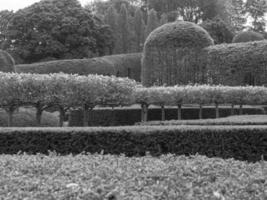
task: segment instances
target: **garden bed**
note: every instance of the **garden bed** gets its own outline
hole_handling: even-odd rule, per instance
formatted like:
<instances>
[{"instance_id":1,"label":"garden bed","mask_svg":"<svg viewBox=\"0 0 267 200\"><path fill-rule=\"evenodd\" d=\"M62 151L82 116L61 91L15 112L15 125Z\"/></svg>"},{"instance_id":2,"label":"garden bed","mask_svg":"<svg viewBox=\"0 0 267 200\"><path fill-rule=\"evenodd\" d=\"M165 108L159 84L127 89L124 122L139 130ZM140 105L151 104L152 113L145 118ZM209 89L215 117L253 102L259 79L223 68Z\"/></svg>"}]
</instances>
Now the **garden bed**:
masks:
<instances>
[{"instance_id":1,"label":"garden bed","mask_svg":"<svg viewBox=\"0 0 267 200\"><path fill-rule=\"evenodd\" d=\"M0 199L10 199L14 200L23 199L56 199L61 200L65 199L98 200L110 199L114 200L139 199L182 199L186 200L193 199L197 199L201 200L208 199L220 200L224 199L231 200L243 200L247 199L260 200L266 199L267 178L266 169L267 162L248 163L232 160L225 160L218 158L210 158L199 156L186 157L184 156L177 157L172 155L168 155L156 158L150 156L135 158L128 158L124 156L84 155L70 156L72 155L61 157L54 154L47 156L41 155L31 156L25 155L0 155L0 182L1 188Z\"/></svg>"}]
</instances>

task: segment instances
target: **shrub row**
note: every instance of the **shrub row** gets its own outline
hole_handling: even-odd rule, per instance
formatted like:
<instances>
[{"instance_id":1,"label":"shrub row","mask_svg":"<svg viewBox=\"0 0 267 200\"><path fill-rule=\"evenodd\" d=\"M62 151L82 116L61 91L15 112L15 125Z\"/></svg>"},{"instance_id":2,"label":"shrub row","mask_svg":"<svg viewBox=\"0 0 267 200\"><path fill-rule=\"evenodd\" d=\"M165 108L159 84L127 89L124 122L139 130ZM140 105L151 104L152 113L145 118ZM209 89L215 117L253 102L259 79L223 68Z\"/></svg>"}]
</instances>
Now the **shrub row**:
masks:
<instances>
[{"instance_id":1,"label":"shrub row","mask_svg":"<svg viewBox=\"0 0 267 200\"><path fill-rule=\"evenodd\" d=\"M181 108L182 104L200 104L200 110L199 115L202 119L202 106L208 104L215 104L216 108L216 117L219 117L219 104L232 104L232 111L235 105L240 105L240 114L242 114L242 105L259 105L266 104L267 100L267 89L264 87L232 87L218 86L200 85L193 86L155 87L145 88L137 85L136 82L127 78L121 78L97 75L80 76L76 75L58 74L41 75L8 73L0 73L0 106L8 112L10 126L12 123L12 117L14 112L19 106L30 105L36 107L37 111L36 116L38 123L40 123L42 111L51 106L57 107L60 113L60 120L62 124L66 112L70 109L82 108L84 112L84 125L88 126L88 110L92 110L95 106L106 106L131 105L137 103L142 105L142 121L147 121L148 106L152 104L161 106L162 112L162 120L165 120L165 115L164 106L168 105L172 105L178 106L178 119L181 119Z\"/></svg>"},{"instance_id":2,"label":"shrub row","mask_svg":"<svg viewBox=\"0 0 267 200\"><path fill-rule=\"evenodd\" d=\"M85 113L97 105L117 105L132 104L134 97L133 97L135 86L136 86L135 82L129 79L95 75L82 76L62 74L39 75L27 74L5 73L0 73L0 106L8 112L9 125L12 125L12 119L14 111L20 106L30 105L36 107L37 110L36 115L37 121L40 123L42 111L51 106L56 106L60 113L61 124L63 123L64 115L68 109L82 107ZM87 114L85 114L84 119L85 123L87 123Z\"/></svg>"},{"instance_id":3,"label":"shrub row","mask_svg":"<svg viewBox=\"0 0 267 200\"><path fill-rule=\"evenodd\" d=\"M83 152L98 153L103 152L107 154L124 154L127 156L144 156L148 151L152 155L172 154L183 155L195 155L196 153L210 157L234 158L239 160L254 161L260 161L262 156L267 159L267 126L253 127L254 126L231 127L222 127L218 126L210 127L197 126L189 127L185 126L181 127L169 126L158 127L154 126L134 126L132 127L104 128L22 128L18 129L14 128L4 128L0 130L0 154L15 154L20 151L30 153L42 153L46 154L50 151L55 151L60 154L78 154Z\"/></svg>"}]
</instances>

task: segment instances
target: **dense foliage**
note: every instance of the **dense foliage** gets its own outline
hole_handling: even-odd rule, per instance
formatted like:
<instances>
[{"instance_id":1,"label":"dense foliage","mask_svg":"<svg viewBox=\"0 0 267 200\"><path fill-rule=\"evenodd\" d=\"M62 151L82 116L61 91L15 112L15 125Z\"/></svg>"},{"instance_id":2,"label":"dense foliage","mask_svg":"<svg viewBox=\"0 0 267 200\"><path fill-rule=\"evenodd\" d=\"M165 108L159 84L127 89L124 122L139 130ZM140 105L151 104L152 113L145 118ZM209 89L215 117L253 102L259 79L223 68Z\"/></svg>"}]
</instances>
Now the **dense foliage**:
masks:
<instances>
[{"instance_id":1,"label":"dense foliage","mask_svg":"<svg viewBox=\"0 0 267 200\"><path fill-rule=\"evenodd\" d=\"M138 158L128 158L124 156L114 156L110 155L106 156L99 154L92 155L90 154L74 156L70 155L62 157L52 153L48 156L41 155L31 156L26 154L13 156L7 155L1 155L0 160L0 181L6 183L5 187L1 190L0 198L18 200L23 198L28 199L56 199L61 200L65 199L98 200L111 199L115 200L134 199L183 199L185 200L196 199L200 200L209 199L246 200L251 199L258 200L263 199L266 186L266 162L249 163L232 160L225 160L218 158L209 158L201 156L191 156L191 157L168 155L155 158L149 156Z\"/></svg>"},{"instance_id":2,"label":"dense foliage","mask_svg":"<svg viewBox=\"0 0 267 200\"><path fill-rule=\"evenodd\" d=\"M172 85L194 83L203 83L203 78L205 75L204 68L199 61L199 55L202 48L209 46L213 44L213 40L205 29L191 22L177 21L178 22L168 23L158 28L151 33L146 40L144 48L144 53L142 61L142 71L141 78L143 86L162 85Z\"/></svg>"},{"instance_id":3,"label":"dense foliage","mask_svg":"<svg viewBox=\"0 0 267 200\"><path fill-rule=\"evenodd\" d=\"M190 85L186 86L162 87L137 88L136 97L136 102L141 103L157 105L161 105L162 104L166 105L189 104L204 104L208 105L211 104L229 104L258 105L262 105L266 104L267 100L267 91L266 87L254 87L250 86L244 87L216 86L203 85L199 85L193 86Z\"/></svg>"},{"instance_id":4,"label":"dense foliage","mask_svg":"<svg viewBox=\"0 0 267 200\"><path fill-rule=\"evenodd\" d=\"M5 47L11 54L19 57L25 63L31 63L46 60L73 58L86 58L101 54L106 45L108 46L110 42L108 40L103 46L104 37L102 36L109 32L109 30L96 23L90 11L83 8L78 0L63 0L59 1L55 0L44 0L16 12L10 21L5 32Z\"/></svg>"},{"instance_id":5,"label":"dense foliage","mask_svg":"<svg viewBox=\"0 0 267 200\"><path fill-rule=\"evenodd\" d=\"M112 75L120 77L128 77L135 80L140 82L141 76L141 53L133 53L129 54L123 54L86 59L59 60L55 61L44 62L29 64L15 65L15 69L17 73L34 73L41 74L58 73L62 72L68 74L73 74L86 75L90 74L107 75Z\"/></svg>"}]
</instances>

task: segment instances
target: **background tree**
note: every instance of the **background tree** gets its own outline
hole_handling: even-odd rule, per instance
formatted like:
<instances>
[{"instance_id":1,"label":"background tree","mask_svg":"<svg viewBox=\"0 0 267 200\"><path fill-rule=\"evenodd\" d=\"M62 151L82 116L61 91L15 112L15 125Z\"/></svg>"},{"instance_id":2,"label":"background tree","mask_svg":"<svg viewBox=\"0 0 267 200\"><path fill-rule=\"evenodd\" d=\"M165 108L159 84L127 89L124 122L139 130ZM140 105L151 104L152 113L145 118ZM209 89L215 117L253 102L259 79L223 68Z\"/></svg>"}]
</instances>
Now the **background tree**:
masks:
<instances>
[{"instance_id":1,"label":"background tree","mask_svg":"<svg viewBox=\"0 0 267 200\"><path fill-rule=\"evenodd\" d=\"M157 12L153 9L151 9L150 11L149 9L148 16L146 30L146 37L155 29L159 26L159 21L157 16Z\"/></svg>"},{"instance_id":2,"label":"background tree","mask_svg":"<svg viewBox=\"0 0 267 200\"><path fill-rule=\"evenodd\" d=\"M102 39L101 34L102 25L96 24L95 20L90 12L82 7L80 3L76 0L63 0L59 1L53 0L43 0L15 13L7 28L6 36L8 41L7 50L12 54L18 55L23 61L21 62L28 63L37 62L48 58L51 59L61 59L84 58L95 56L104 51L101 49L104 45L99 44ZM106 35L106 31L102 34Z\"/></svg>"},{"instance_id":3,"label":"background tree","mask_svg":"<svg viewBox=\"0 0 267 200\"><path fill-rule=\"evenodd\" d=\"M140 8L136 10L134 18L134 29L136 37L136 48L137 52L138 52L142 51L143 45L145 38L145 23L143 19L143 13Z\"/></svg>"},{"instance_id":4,"label":"background tree","mask_svg":"<svg viewBox=\"0 0 267 200\"><path fill-rule=\"evenodd\" d=\"M119 38L120 43L121 41L121 48L122 46L121 53L126 53L128 52L129 44L129 33L130 35L129 26L129 19L128 12L127 8L125 4L122 4L121 7L118 20Z\"/></svg>"},{"instance_id":5,"label":"background tree","mask_svg":"<svg viewBox=\"0 0 267 200\"><path fill-rule=\"evenodd\" d=\"M246 9L246 10L248 14L252 19L252 30L256 31L257 32L264 32L265 30L266 25L265 14L267 10L267 4L266 0L247 0L245 5Z\"/></svg>"},{"instance_id":6,"label":"background tree","mask_svg":"<svg viewBox=\"0 0 267 200\"><path fill-rule=\"evenodd\" d=\"M213 39L215 44L227 43L231 43L234 36L234 32L231 29L221 18L217 17L216 17L212 20L208 20L204 21L201 25L205 30L207 30Z\"/></svg>"},{"instance_id":7,"label":"background tree","mask_svg":"<svg viewBox=\"0 0 267 200\"><path fill-rule=\"evenodd\" d=\"M109 25L110 28L112 32L112 35L114 39L113 40L115 54L118 50L117 51L118 45L118 38L117 40L118 36L118 14L115 8L113 7L115 6L110 6L107 10L107 11L104 17L104 22L108 25ZM113 54L113 50L112 52L109 53L112 54Z\"/></svg>"},{"instance_id":8,"label":"background tree","mask_svg":"<svg viewBox=\"0 0 267 200\"><path fill-rule=\"evenodd\" d=\"M0 47L1 49L5 48L6 40L6 33L8 25L14 14L13 11L3 10L4 11L0 11Z\"/></svg>"}]
</instances>

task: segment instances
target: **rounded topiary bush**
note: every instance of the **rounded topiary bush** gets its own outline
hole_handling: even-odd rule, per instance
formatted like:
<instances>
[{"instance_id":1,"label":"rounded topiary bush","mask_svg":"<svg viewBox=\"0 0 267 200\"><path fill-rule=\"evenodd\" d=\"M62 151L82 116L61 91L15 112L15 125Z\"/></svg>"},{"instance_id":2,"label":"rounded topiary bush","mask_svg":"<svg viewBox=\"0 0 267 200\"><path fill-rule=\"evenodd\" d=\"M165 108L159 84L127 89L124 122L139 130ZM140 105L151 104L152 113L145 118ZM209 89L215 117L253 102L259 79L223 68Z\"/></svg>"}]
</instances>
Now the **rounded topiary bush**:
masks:
<instances>
[{"instance_id":1,"label":"rounded topiary bush","mask_svg":"<svg viewBox=\"0 0 267 200\"><path fill-rule=\"evenodd\" d=\"M148 37L144 46L144 52L142 62L142 70L141 77L143 85L147 86L156 85L170 85L194 83L201 83L205 82L205 67L198 63L201 56L200 52L203 48L214 44L213 40L207 31L201 27L191 22L177 21L178 22L168 23L154 30Z\"/></svg>"},{"instance_id":2,"label":"rounded topiary bush","mask_svg":"<svg viewBox=\"0 0 267 200\"><path fill-rule=\"evenodd\" d=\"M5 51L1 50L0 51L0 71L5 72L11 72L15 71L14 67L15 63L14 60L10 54Z\"/></svg>"},{"instance_id":3,"label":"rounded topiary bush","mask_svg":"<svg viewBox=\"0 0 267 200\"><path fill-rule=\"evenodd\" d=\"M233 39L232 43L240 43L244 42L257 41L264 40L264 36L262 34L252 31L244 31L239 33L233 38Z\"/></svg>"}]
</instances>

